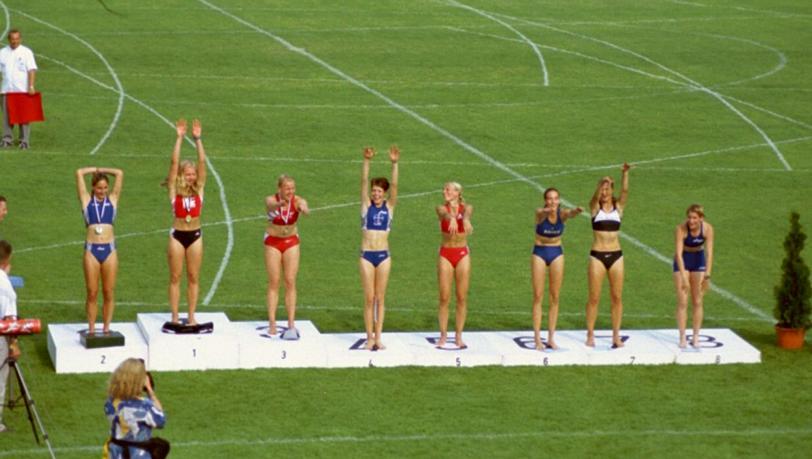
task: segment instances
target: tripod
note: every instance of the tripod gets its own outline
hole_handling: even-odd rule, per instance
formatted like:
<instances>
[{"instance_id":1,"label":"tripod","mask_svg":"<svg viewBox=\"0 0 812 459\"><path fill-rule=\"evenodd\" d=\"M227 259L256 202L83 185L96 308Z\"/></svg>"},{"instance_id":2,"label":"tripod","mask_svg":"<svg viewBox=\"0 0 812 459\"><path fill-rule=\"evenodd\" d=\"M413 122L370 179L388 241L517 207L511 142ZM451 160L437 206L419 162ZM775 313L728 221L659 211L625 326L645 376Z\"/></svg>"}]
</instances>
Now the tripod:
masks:
<instances>
[{"instance_id":1,"label":"tripod","mask_svg":"<svg viewBox=\"0 0 812 459\"><path fill-rule=\"evenodd\" d=\"M49 437L36 410L35 402L31 397L23 376L22 371L15 358L7 358L3 365L8 365L15 375L20 393L15 397L13 393L13 388L11 384L8 385L8 399L6 406L11 410L21 404L25 405L33 434L37 443L40 444L40 440L38 432L42 432L42 437L46 444L52 458L56 458L54 452L49 440ZM37 429L38 425L39 431Z\"/></svg>"}]
</instances>

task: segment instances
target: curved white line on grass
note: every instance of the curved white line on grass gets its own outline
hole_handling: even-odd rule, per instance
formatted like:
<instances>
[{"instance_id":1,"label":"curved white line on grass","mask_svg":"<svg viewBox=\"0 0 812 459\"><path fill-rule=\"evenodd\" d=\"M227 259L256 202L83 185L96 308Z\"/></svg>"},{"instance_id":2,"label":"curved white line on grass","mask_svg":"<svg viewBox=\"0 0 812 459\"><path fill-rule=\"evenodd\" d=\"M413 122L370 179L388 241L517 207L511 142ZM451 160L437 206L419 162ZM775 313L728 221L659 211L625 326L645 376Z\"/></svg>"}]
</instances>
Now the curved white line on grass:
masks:
<instances>
[{"instance_id":1,"label":"curved white line on grass","mask_svg":"<svg viewBox=\"0 0 812 459\"><path fill-rule=\"evenodd\" d=\"M542 72L544 87L549 86L549 79L548 72L544 58L537 44L528 38L518 30L506 22L497 18L486 12L454 0L449 0L447 4L460 8L466 9L486 18L498 23L507 28L521 38L523 42L529 45L538 58Z\"/></svg>"},{"instance_id":2,"label":"curved white line on grass","mask_svg":"<svg viewBox=\"0 0 812 459\"><path fill-rule=\"evenodd\" d=\"M753 429L742 428L733 430L677 430L663 429L631 430L627 429L617 430L556 430L521 432L482 432L382 435L374 435L356 436L352 435L305 437L272 437L249 440L243 439L232 439L189 441L173 441L172 445L177 448L215 448L221 446L255 447L265 445L347 444L362 443L444 441L462 440L468 444L479 441L504 441L531 438L620 438L631 437L635 438L660 437L758 437L812 435L812 429L795 428ZM42 447L1 451L0 457L14 457L43 454ZM88 445L54 448L55 452L61 453L96 452L100 450L100 445Z\"/></svg>"},{"instance_id":3,"label":"curved white line on grass","mask_svg":"<svg viewBox=\"0 0 812 459\"><path fill-rule=\"evenodd\" d=\"M506 15L498 14L499 16L527 24L551 30L601 44L624 53L632 55L682 79L691 87L707 94L716 99L750 126L764 139L787 170L793 170L775 144L767 134L754 122L726 100L724 96L679 72L659 63L644 55L604 40L552 26L546 24Z\"/></svg>"},{"instance_id":4,"label":"curved white line on grass","mask_svg":"<svg viewBox=\"0 0 812 459\"><path fill-rule=\"evenodd\" d=\"M647 72L592 56L577 52L545 45L538 45L546 49L576 56L593 61L652 78L669 82L683 87L692 92L699 91L699 89L676 80ZM734 101L775 117L812 130L812 125L799 121L756 105L728 95L723 95L724 98ZM459 32L488 37L496 39L515 42L520 41L514 38L500 36L495 34L476 32L459 28L455 30ZM774 142L779 145L782 142ZM769 147L766 143L762 145Z\"/></svg>"},{"instance_id":5,"label":"curved white line on grass","mask_svg":"<svg viewBox=\"0 0 812 459\"><path fill-rule=\"evenodd\" d=\"M10 22L11 20L9 11L4 2L0 1L0 9L1 7L4 13L5 23L4 27L1 37L5 39L10 29Z\"/></svg>"},{"instance_id":6,"label":"curved white line on grass","mask_svg":"<svg viewBox=\"0 0 812 459\"><path fill-rule=\"evenodd\" d=\"M373 95L385 101L395 109L409 116L450 140L457 145L519 181L524 182L541 192L546 188L502 163L412 110L404 106L378 91L368 86L306 50L295 46L283 38L272 33L204 0L197 0L212 9L256 31L273 39L289 50L296 53L321 66L368 93ZM629 235L623 235L628 239L656 258L664 261L670 265L671 261L666 257L660 254L650 247ZM746 309L761 317L766 317L766 314L726 290L725 294L728 299L737 298L736 304L747 305ZM576 207L565 200L561 201L569 207ZM586 214L582 214L585 218L589 218Z\"/></svg>"},{"instance_id":7,"label":"curved white line on grass","mask_svg":"<svg viewBox=\"0 0 812 459\"><path fill-rule=\"evenodd\" d=\"M700 33L696 35L702 35L747 43L760 48L768 50L777 55L778 59L778 63L770 70L761 74L748 78L721 84L725 86L730 86L762 79L770 76L784 69L788 61L787 56L780 50L776 48L757 41L739 37L723 35Z\"/></svg>"},{"instance_id":8,"label":"curved white line on grass","mask_svg":"<svg viewBox=\"0 0 812 459\"><path fill-rule=\"evenodd\" d=\"M115 83L119 95L117 108L112 120L107 130L95 147L90 151L90 155L95 155L108 139L117 126L123 109L125 94L124 89L115 71L103 54L89 43L80 37L59 27L18 10L15 10L15 12L32 20L62 33L72 38L85 46L98 57L107 68Z\"/></svg>"},{"instance_id":9,"label":"curved white line on grass","mask_svg":"<svg viewBox=\"0 0 812 459\"><path fill-rule=\"evenodd\" d=\"M219 194L224 212L225 222L227 229L227 242L226 249L215 277L205 297L202 302L204 306L208 305L215 293L223 276L230 259L234 244L234 238L233 227L230 210L227 201L225 191L224 184L219 174L207 154L206 159L207 165L218 185L219 190ZM128 94L120 93L133 102L152 113L173 129L175 126L173 122L147 104ZM106 89L117 92L117 89L105 84L86 74L56 59L50 58L51 61L64 66L69 70L74 73ZM194 142L187 136L185 140L194 147ZM148 234L160 231L169 231L167 230L156 230L143 234Z\"/></svg>"}]
</instances>

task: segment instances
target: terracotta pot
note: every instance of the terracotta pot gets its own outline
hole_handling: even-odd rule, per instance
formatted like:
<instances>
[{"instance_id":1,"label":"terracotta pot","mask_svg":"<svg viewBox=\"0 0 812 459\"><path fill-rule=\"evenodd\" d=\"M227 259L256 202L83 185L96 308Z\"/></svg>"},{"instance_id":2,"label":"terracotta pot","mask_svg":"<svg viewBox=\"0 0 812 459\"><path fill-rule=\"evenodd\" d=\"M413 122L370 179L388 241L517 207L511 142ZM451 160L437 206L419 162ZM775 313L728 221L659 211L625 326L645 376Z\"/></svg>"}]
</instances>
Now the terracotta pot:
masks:
<instances>
[{"instance_id":1,"label":"terracotta pot","mask_svg":"<svg viewBox=\"0 0 812 459\"><path fill-rule=\"evenodd\" d=\"M777 342L778 346L784 349L798 349L802 348L804 344L805 330L804 328L797 329L791 328L786 328L776 325L775 327L777 335Z\"/></svg>"}]
</instances>

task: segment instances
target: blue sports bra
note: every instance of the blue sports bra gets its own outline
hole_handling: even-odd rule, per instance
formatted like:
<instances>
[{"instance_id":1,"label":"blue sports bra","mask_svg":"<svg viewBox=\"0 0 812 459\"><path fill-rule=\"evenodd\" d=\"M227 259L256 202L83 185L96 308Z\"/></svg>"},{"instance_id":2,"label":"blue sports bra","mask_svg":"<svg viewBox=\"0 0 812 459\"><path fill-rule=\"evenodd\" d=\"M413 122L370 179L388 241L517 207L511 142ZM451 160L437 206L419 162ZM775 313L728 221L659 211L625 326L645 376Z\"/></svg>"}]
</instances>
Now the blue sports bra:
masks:
<instances>
[{"instance_id":1,"label":"blue sports bra","mask_svg":"<svg viewBox=\"0 0 812 459\"><path fill-rule=\"evenodd\" d=\"M684 240L684 246L687 247L694 248L701 247L705 242L705 238L703 232L703 225L700 221L700 232L698 236L692 236L690 229L686 222L686 236Z\"/></svg>"},{"instance_id":2,"label":"blue sports bra","mask_svg":"<svg viewBox=\"0 0 812 459\"><path fill-rule=\"evenodd\" d=\"M91 197L91 199L83 213L85 219L86 225L103 224L113 224L115 218L116 212L115 208L107 196L102 202L97 201L96 197Z\"/></svg>"},{"instance_id":3,"label":"blue sports bra","mask_svg":"<svg viewBox=\"0 0 812 459\"><path fill-rule=\"evenodd\" d=\"M557 211L557 220L555 224L551 223L548 216L540 223L536 225L536 235L549 238L559 237L564 233L565 226L561 218L560 211L560 207Z\"/></svg>"},{"instance_id":4,"label":"blue sports bra","mask_svg":"<svg viewBox=\"0 0 812 459\"><path fill-rule=\"evenodd\" d=\"M383 201L380 207L376 207L371 201L366 211L366 215L362 216L362 230L390 231L391 218L386 201Z\"/></svg>"}]
</instances>

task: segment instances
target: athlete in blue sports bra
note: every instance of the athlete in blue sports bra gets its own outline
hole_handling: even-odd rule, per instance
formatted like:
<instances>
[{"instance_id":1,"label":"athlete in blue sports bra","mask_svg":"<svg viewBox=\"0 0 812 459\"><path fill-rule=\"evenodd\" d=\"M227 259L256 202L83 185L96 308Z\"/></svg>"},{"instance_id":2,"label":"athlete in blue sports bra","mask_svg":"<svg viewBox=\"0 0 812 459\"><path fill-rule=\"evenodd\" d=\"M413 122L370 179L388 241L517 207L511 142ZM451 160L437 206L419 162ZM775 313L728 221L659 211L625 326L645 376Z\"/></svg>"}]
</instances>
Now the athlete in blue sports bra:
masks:
<instances>
[{"instance_id":1,"label":"athlete in blue sports bra","mask_svg":"<svg viewBox=\"0 0 812 459\"><path fill-rule=\"evenodd\" d=\"M622 187L619 199L614 198L614 180L610 177L604 177L599 181L590 203L590 207L592 219L593 239L588 268L589 295L586 307L587 335L586 346L595 347L594 329L598 314L598 308L603 280L608 273L611 301L612 349L624 346L620 336L620 329L622 318L622 292L624 276L624 264L619 239L619 233L622 215L627 203L629 186L629 164L624 163L622 170Z\"/></svg>"},{"instance_id":2,"label":"athlete in blue sports bra","mask_svg":"<svg viewBox=\"0 0 812 459\"><path fill-rule=\"evenodd\" d=\"M77 191L87 229L83 265L86 283L86 311L89 334L95 334L95 324L98 311L97 299L100 279L102 284L103 304L102 312L103 324L103 333L108 333L114 309L114 292L118 265L118 261L114 238L113 224L116 214L116 210L123 184L123 172L119 169L86 167L76 170ZM86 174L92 174L92 194L88 191L85 180ZM115 176L113 191L109 193L109 184L108 173Z\"/></svg>"},{"instance_id":3,"label":"athlete in blue sports bra","mask_svg":"<svg viewBox=\"0 0 812 459\"><path fill-rule=\"evenodd\" d=\"M560 192L555 188L548 188L544 193L544 199L545 207L536 209L536 231L535 244L531 258L531 265L533 292L533 303L532 310L535 344L537 350L544 350L545 347L541 340L540 333L542 318L542 305L544 293L545 278L549 271L549 287L550 305L548 319L548 332L546 347L553 349L559 349L554 339L558 313L560 288L563 280L564 270L564 258L561 243L561 239L565 226L563 222L579 214L584 210L579 207L572 209L560 209Z\"/></svg>"},{"instance_id":4,"label":"athlete in blue sports bra","mask_svg":"<svg viewBox=\"0 0 812 459\"><path fill-rule=\"evenodd\" d=\"M691 341L692 346L697 347L703 316L703 300L704 294L708 287L712 269L714 232L712 226L704 220L704 211L702 206L698 204L693 204L686 211L687 218L684 224L678 225L675 231L675 254L673 268L673 275L677 297L676 317L679 331L679 348L687 347L686 331L688 295L690 291L693 308L693 333Z\"/></svg>"},{"instance_id":5,"label":"athlete in blue sports bra","mask_svg":"<svg viewBox=\"0 0 812 459\"><path fill-rule=\"evenodd\" d=\"M362 232L361 255L359 263L364 295L364 317L366 336L366 350L385 350L381 337L384 318L386 290L390 273L391 263L388 247L388 236L397 200L399 149L394 145L389 148L389 157L392 165L391 184L385 177L377 177L369 181L370 162L376 151L370 147L364 148L361 181L361 204ZM389 197L385 199L388 191Z\"/></svg>"}]
</instances>

